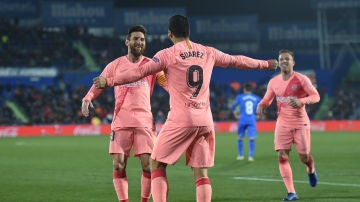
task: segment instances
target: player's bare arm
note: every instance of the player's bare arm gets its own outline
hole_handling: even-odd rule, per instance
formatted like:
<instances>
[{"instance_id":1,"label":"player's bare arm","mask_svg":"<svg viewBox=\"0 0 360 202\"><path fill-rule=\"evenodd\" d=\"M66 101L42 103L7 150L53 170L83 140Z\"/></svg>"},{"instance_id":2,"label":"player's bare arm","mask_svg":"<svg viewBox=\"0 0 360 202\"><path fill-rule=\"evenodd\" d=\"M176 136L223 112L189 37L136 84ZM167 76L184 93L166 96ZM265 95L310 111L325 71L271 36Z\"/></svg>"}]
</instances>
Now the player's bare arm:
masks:
<instances>
[{"instance_id":1,"label":"player's bare arm","mask_svg":"<svg viewBox=\"0 0 360 202\"><path fill-rule=\"evenodd\" d=\"M94 84L96 88L105 89L107 86L107 82L106 78L102 77L103 76L99 76L94 78L93 79L93 84Z\"/></svg>"}]
</instances>

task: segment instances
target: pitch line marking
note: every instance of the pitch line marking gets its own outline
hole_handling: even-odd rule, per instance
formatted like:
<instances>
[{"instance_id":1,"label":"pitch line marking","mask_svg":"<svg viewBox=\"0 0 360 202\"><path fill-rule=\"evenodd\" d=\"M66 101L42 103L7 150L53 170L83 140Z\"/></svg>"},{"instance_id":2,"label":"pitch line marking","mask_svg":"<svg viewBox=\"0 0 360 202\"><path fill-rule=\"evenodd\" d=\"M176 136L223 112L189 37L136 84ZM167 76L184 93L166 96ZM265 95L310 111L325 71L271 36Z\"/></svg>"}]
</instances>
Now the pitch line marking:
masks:
<instances>
[{"instance_id":1,"label":"pitch line marking","mask_svg":"<svg viewBox=\"0 0 360 202\"><path fill-rule=\"evenodd\" d=\"M278 182L283 182L282 180L276 179L261 178L253 177L233 177L233 179L238 180L258 181ZM354 187L360 187L360 184L355 184L341 183L323 182L322 183L321 181L317 183L320 184L333 186L337 186ZM296 183L300 183L307 184L310 182L306 181L299 181L295 180L294 182Z\"/></svg>"}]
</instances>

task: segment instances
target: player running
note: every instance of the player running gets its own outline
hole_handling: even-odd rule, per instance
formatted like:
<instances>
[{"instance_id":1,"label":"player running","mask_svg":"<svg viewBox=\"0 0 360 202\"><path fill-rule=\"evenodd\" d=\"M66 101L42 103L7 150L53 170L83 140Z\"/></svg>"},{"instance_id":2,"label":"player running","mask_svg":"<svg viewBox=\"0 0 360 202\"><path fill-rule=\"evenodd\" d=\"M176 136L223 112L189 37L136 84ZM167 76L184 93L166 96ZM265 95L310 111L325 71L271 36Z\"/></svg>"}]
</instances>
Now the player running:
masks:
<instances>
[{"instance_id":1,"label":"player running","mask_svg":"<svg viewBox=\"0 0 360 202\"><path fill-rule=\"evenodd\" d=\"M310 154L310 121L305 109L305 105L319 102L320 96L308 77L292 69L295 64L293 51L288 50L279 50L279 64L281 71L281 73L270 80L268 84L266 93L258 105L257 114L261 117L264 109L270 105L275 97L277 102L278 114L275 131L274 139L275 149L278 154L279 169L288 193L284 200L286 201L297 200L299 199L294 187L292 171L289 161L289 152L290 154L292 144L294 144L298 152L301 162L306 165L310 186L314 188L317 184L317 176L315 169L313 157Z\"/></svg>"}]
</instances>

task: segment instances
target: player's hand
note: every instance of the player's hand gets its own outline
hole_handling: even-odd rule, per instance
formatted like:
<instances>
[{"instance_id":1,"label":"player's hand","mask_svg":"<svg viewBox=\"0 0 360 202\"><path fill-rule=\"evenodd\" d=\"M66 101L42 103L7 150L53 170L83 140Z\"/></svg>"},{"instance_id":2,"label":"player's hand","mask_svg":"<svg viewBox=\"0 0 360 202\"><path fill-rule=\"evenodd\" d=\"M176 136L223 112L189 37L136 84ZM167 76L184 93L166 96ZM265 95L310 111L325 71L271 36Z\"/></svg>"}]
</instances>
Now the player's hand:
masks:
<instances>
[{"instance_id":1,"label":"player's hand","mask_svg":"<svg viewBox=\"0 0 360 202\"><path fill-rule=\"evenodd\" d=\"M233 114L236 119L239 119L240 115L238 112L234 111Z\"/></svg>"},{"instance_id":2,"label":"player's hand","mask_svg":"<svg viewBox=\"0 0 360 202\"><path fill-rule=\"evenodd\" d=\"M103 89L105 89L107 87L107 83L106 78L102 77L103 76L100 76L93 78L93 84L94 84L96 88Z\"/></svg>"},{"instance_id":3,"label":"player's hand","mask_svg":"<svg viewBox=\"0 0 360 202\"><path fill-rule=\"evenodd\" d=\"M275 71L277 69L278 65L278 61L275 59L270 59L272 60L268 60L269 64L268 70Z\"/></svg>"},{"instance_id":4,"label":"player's hand","mask_svg":"<svg viewBox=\"0 0 360 202\"><path fill-rule=\"evenodd\" d=\"M289 100L288 105L294 108L298 108L302 106L302 104L298 98L290 98L290 102Z\"/></svg>"},{"instance_id":5,"label":"player's hand","mask_svg":"<svg viewBox=\"0 0 360 202\"><path fill-rule=\"evenodd\" d=\"M264 111L264 106L262 105L258 105L256 111L257 118L260 119L263 117Z\"/></svg>"},{"instance_id":6,"label":"player's hand","mask_svg":"<svg viewBox=\"0 0 360 202\"><path fill-rule=\"evenodd\" d=\"M95 108L94 107L91 101L85 100L82 102L82 107L81 111L83 115L83 116L88 117L89 115L89 105L91 108Z\"/></svg>"}]
</instances>

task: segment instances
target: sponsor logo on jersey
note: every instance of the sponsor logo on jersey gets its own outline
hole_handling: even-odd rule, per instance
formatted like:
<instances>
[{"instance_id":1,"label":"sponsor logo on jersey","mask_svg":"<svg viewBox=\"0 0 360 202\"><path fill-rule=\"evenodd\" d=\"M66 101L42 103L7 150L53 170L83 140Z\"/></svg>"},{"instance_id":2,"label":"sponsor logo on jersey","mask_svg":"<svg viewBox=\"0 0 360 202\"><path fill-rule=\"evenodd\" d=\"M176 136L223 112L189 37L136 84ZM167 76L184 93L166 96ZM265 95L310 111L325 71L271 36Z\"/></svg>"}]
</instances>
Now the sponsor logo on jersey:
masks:
<instances>
[{"instance_id":1,"label":"sponsor logo on jersey","mask_svg":"<svg viewBox=\"0 0 360 202\"><path fill-rule=\"evenodd\" d=\"M145 87L149 86L148 82L141 80L131 83L127 84L124 85L127 87L141 87L139 86Z\"/></svg>"},{"instance_id":2,"label":"sponsor logo on jersey","mask_svg":"<svg viewBox=\"0 0 360 202\"><path fill-rule=\"evenodd\" d=\"M285 97L279 96L280 97L276 97L276 100L281 103L286 103L290 102L291 99L295 99L298 97L294 96L289 96Z\"/></svg>"}]
</instances>

